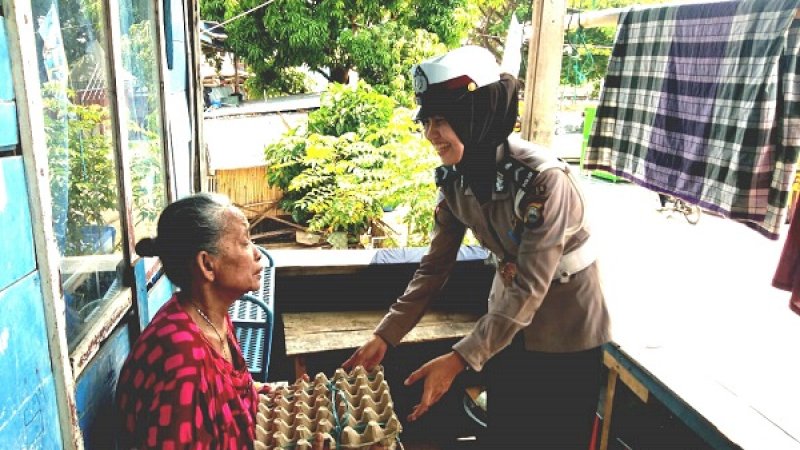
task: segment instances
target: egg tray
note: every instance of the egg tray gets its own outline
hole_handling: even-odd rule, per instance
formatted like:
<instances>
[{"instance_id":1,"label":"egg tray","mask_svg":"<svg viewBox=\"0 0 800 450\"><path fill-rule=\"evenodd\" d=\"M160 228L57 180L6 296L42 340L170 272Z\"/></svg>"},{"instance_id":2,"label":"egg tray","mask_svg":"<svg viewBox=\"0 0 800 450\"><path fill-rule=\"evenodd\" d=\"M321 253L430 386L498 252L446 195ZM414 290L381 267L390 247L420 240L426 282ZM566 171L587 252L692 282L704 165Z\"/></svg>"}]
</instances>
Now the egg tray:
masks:
<instances>
[{"instance_id":1,"label":"egg tray","mask_svg":"<svg viewBox=\"0 0 800 450\"><path fill-rule=\"evenodd\" d=\"M395 413L388 385L384 378L383 366L378 366L369 372L359 365L349 373L339 368L330 379L323 373L318 373L312 381L300 379L291 385L278 387L269 393L260 395L256 423L255 450L289 449L298 450L314 450L323 448L355 450L395 450L402 427Z\"/></svg>"}]
</instances>

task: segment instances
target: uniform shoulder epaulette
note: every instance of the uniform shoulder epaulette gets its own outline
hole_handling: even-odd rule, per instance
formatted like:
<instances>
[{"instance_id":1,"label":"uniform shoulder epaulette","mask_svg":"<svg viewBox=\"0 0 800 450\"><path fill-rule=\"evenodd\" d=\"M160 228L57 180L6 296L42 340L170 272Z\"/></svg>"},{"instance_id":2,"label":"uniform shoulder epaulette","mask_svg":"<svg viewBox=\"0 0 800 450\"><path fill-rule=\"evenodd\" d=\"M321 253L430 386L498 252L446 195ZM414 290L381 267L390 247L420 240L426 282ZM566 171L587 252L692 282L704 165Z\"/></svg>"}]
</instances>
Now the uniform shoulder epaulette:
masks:
<instances>
[{"instance_id":1,"label":"uniform shoulder epaulette","mask_svg":"<svg viewBox=\"0 0 800 450\"><path fill-rule=\"evenodd\" d=\"M555 158L532 158L532 160L528 161L529 165L517 159L507 153L501 162L499 172L503 173L508 178L520 189L525 192L531 194L542 195L541 188L534 187L534 182L538 175L547 170L555 168L566 170L568 166L563 160Z\"/></svg>"},{"instance_id":2,"label":"uniform shoulder epaulette","mask_svg":"<svg viewBox=\"0 0 800 450\"><path fill-rule=\"evenodd\" d=\"M441 187L445 186L449 184L460 177L462 175L452 166L447 166L443 165L436 168L435 173L435 182L437 187Z\"/></svg>"},{"instance_id":3,"label":"uniform shoulder epaulette","mask_svg":"<svg viewBox=\"0 0 800 450\"><path fill-rule=\"evenodd\" d=\"M503 161L501 167L502 171L509 177L516 186L528 193L533 193L533 182L540 172L525 165L515 159L507 156Z\"/></svg>"}]
</instances>

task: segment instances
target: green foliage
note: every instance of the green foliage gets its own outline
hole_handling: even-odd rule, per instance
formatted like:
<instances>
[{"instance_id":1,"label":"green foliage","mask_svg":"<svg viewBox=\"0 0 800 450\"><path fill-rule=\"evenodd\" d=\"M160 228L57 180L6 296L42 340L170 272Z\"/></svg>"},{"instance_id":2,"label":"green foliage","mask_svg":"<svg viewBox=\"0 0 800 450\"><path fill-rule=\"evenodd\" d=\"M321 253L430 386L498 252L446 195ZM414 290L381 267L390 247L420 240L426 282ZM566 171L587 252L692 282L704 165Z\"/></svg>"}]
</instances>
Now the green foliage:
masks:
<instances>
[{"instance_id":1,"label":"green foliage","mask_svg":"<svg viewBox=\"0 0 800 450\"><path fill-rule=\"evenodd\" d=\"M588 82L594 84L594 91L598 93L600 82L605 76L615 37L615 26L572 30L565 30L564 42L570 50L569 54L565 54L562 59L561 76L561 84L574 86L581 85ZM618 8L634 5L668 3L669 0L568 0L568 7L584 11Z\"/></svg>"},{"instance_id":2,"label":"green foliage","mask_svg":"<svg viewBox=\"0 0 800 450\"><path fill-rule=\"evenodd\" d=\"M260 81L251 83L257 88L283 82L287 69L304 65L333 82L346 83L350 69L358 71L362 79L375 86L381 86L380 91L387 94L399 86L411 86L406 73L415 56L420 52L419 39L423 36L427 39L437 35L436 43L441 42L448 46L457 45L466 32L468 22L463 10L466 0L449 0L441 2L410 2L402 0L348 0L328 1L276 0L267 6L256 10L226 25L228 37L226 43L232 51L242 57ZM224 0L204 0L201 4L201 16L207 19L222 21L262 4L262 0L243 0L236 2ZM428 30L421 36L416 30ZM396 98L403 105L407 100ZM421 50L432 46L426 43Z\"/></svg>"},{"instance_id":3,"label":"green foliage","mask_svg":"<svg viewBox=\"0 0 800 450\"><path fill-rule=\"evenodd\" d=\"M48 141L51 193L55 199L64 187L68 186L68 203L53 201L53 217L62 217L69 213L69 219L66 224L66 239L64 252L66 256L84 254L91 251L90 242L83 242L83 230L88 226L102 226L106 224L103 214L116 207L117 192L110 135L101 130L110 130L110 117L106 108L96 105L78 105L58 93L58 89L51 85L44 88L45 126Z\"/></svg>"},{"instance_id":4,"label":"green foliage","mask_svg":"<svg viewBox=\"0 0 800 450\"><path fill-rule=\"evenodd\" d=\"M528 0L471 0L470 4L469 13L475 26L469 33L469 42L486 48L495 55L498 61L502 60L505 41L512 15L516 15L517 20L521 23L530 22L531 16L532 1ZM524 78L524 72L520 75Z\"/></svg>"},{"instance_id":5,"label":"green foliage","mask_svg":"<svg viewBox=\"0 0 800 450\"><path fill-rule=\"evenodd\" d=\"M472 26L471 18L464 13L468 3L466 0L439 0L437 1L429 1L411 2L405 16L411 29L424 29L438 35L440 41L449 47L457 46L465 35L466 31Z\"/></svg>"},{"instance_id":6,"label":"green foliage","mask_svg":"<svg viewBox=\"0 0 800 450\"><path fill-rule=\"evenodd\" d=\"M406 108L396 108L396 103L362 82L354 89L341 85L331 85L322 98L321 108L310 115L307 129L296 129L265 149L269 183L285 191L280 207L290 213L297 222L308 225L310 230L328 234L339 231L348 233L353 242L370 228L380 228L384 206L405 204L432 212L435 190L432 184L432 171L436 164L435 155L424 142L417 125L411 119L411 111ZM411 217L410 227L415 233L431 221L425 214L415 212Z\"/></svg>"},{"instance_id":7,"label":"green foliage","mask_svg":"<svg viewBox=\"0 0 800 450\"><path fill-rule=\"evenodd\" d=\"M313 90L312 82L306 74L297 69L288 68L279 73L266 69L261 72L261 76L251 77L245 80L244 87L248 99L265 99L290 94L300 94L310 92Z\"/></svg>"},{"instance_id":8,"label":"green foliage","mask_svg":"<svg viewBox=\"0 0 800 450\"><path fill-rule=\"evenodd\" d=\"M596 28L594 29L580 29L567 32L565 38L565 48L570 49L562 56L561 77L560 81L561 85L579 86L588 82L597 83L604 78L611 53L614 28Z\"/></svg>"},{"instance_id":9,"label":"green foliage","mask_svg":"<svg viewBox=\"0 0 800 450\"><path fill-rule=\"evenodd\" d=\"M308 119L308 129L310 133L334 136L339 136L353 132L364 138L370 136L388 123L391 117L395 103L390 98L375 91L363 82L360 82L355 91L343 85L333 85L321 99L319 109L309 114Z\"/></svg>"},{"instance_id":10,"label":"green foliage","mask_svg":"<svg viewBox=\"0 0 800 450\"><path fill-rule=\"evenodd\" d=\"M565 54L562 59L561 84L568 85L580 85L588 82L593 83L597 89L600 82L605 75L614 37L615 27L605 27L581 30L583 36L579 37L575 30L565 32L564 43L575 49L569 54ZM470 0L467 10L471 18L471 23L476 24L469 34L469 42L489 49L500 62L502 58L504 44L512 14L521 22L530 22L532 12L532 2L528 0ZM624 7L636 4L655 4L668 2L668 0L570 0L566 3L569 8L587 11ZM523 43L522 52L522 65L519 77L524 79L527 68L527 43Z\"/></svg>"},{"instance_id":11,"label":"green foliage","mask_svg":"<svg viewBox=\"0 0 800 450\"><path fill-rule=\"evenodd\" d=\"M95 253L95 242L85 241L84 229L93 226L107 226L109 214L117 210L118 194L110 130L111 124L108 108L97 105L80 105L73 101L74 93L70 91L63 93L56 84L46 83L43 90L43 97L50 177L50 189L53 200L53 215L55 222L67 219L62 234L65 256L81 255ZM133 203L137 224L146 221L155 222L165 202L163 172L158 136L153 132L145 130L130 122L131 130L142 138L131 142L131 166L133 193ZM56 222L57 235L59 226Z\"/></svg>"},{"instance_id":12,"label":"green foliage","mask_svg":"<svg viewBox=\"0 0 800 450\"><path fill-rule=\"evenodd\" d=\"M354 58L360 61L359 76L381 93L390 97L400 105L409 107L413 105L411 67L418 62L432 56L446 52L448 48L439 39L437 35L423 29L407 30L404 34L395 23L390 23L383 27L364 30L354 33L346 32L342 33L342 40L349 49ZM382 50L375 52L375 46L380 46Z\"/></svg>"},{"instance_id":13,"label":"green foliage","mask_svg":"<svg viewBox=\"0 0 800 450\"><path fill-rule=\"evenodd\" d=\"M161 160L161 151L157 135L148 133L151 138L131 143L131 170L133 203L136 225L144 223L154 226L166 203L163 174L164 172Z\"/></svg>"}]
</instances>

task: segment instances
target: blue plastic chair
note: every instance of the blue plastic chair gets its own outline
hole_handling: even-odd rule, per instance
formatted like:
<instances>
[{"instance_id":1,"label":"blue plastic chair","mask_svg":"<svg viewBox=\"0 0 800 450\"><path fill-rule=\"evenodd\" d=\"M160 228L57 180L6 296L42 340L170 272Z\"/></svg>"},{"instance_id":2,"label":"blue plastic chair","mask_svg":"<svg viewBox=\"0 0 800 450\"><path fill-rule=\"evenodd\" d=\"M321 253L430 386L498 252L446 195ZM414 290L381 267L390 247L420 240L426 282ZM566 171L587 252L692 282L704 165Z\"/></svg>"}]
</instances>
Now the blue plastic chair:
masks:
<instances>
[{"instance_id":1,"label":"blue plastic chair","mask_svg":"<svg viewBox=\"0 0 800 450\"><path fill-rule=\"evenodd\" d=\"M264 248L258 247L264 256L266 261L262 273L260 290L248 292L234 302L229 309L229 313L235 328L235 333L249 370L256 381L266 382L268 374L274 321L274 276L275 270L274 261Z\"/></svg>"}]
</instances>

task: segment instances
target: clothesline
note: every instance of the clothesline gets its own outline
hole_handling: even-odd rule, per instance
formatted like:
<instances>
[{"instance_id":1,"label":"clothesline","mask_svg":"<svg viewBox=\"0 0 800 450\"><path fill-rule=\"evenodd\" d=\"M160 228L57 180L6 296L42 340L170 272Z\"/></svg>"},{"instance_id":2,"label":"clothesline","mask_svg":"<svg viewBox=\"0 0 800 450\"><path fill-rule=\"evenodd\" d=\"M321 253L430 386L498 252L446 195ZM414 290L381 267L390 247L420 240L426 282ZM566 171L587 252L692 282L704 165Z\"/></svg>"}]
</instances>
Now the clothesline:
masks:
<instances>
[{"instance_id":1,"label":"clothesline","mask_svg":"<svg viewBox=\"0 0 800 450\"><path fill-rule=\"evenodd\" d=\"M564 21L565 30L574 30L581 26L584 28L594 28L612 26L617 26L620 15L632 9L632 7L614 8L570 14L565 16ZM665 4L652 5L636 7L636 9L645 9L650 8L689 4L717 3L723 0L709 0L703 1L691 0L689 1L681 1ZM795 16L796 19L800 19L800 9L797 9Z\"/></svg>"}]
</instances>

